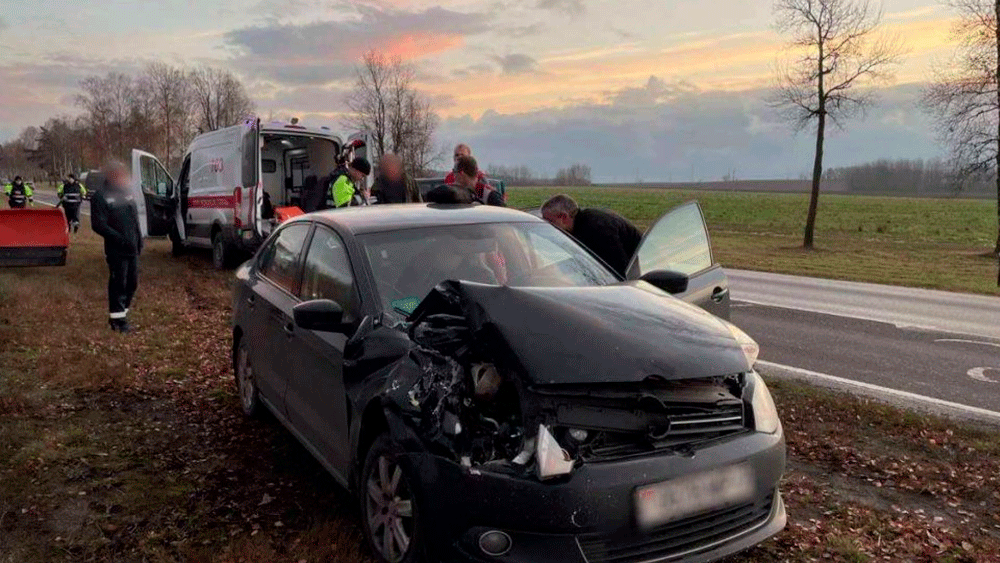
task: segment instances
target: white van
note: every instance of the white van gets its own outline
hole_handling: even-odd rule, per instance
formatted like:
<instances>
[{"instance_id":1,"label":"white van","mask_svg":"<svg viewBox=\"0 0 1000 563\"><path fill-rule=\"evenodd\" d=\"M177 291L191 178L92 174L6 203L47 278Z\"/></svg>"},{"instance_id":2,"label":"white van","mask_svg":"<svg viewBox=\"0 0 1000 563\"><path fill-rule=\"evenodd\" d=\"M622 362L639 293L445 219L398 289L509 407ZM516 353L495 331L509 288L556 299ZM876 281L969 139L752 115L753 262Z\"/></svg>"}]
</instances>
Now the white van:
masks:
<instances>
[{"instance_id":1,"label":"white van","mask_svg":"<svg viewBox=\"0 0 1000 563\"><path fill-rule=\"evenodd\" d=\"M199 135L188 148L175 186L163 166L149 153L136 150L132 155L136 189L142 191L140 216L147 216L146 235L153 236L169 235L178 254L185 246L212 248L214 265L221 268L254 251L278 223L274 208L300 207L303 187L312 182L321 182L334 171L344 147L342 139L325 127L311 128L294 123L275 122L263 124L257 119L246 123ZM348 143L360 140L353 156L367 157L366 136L359 134L349 137Z\"/></svg>"}]
</instances>

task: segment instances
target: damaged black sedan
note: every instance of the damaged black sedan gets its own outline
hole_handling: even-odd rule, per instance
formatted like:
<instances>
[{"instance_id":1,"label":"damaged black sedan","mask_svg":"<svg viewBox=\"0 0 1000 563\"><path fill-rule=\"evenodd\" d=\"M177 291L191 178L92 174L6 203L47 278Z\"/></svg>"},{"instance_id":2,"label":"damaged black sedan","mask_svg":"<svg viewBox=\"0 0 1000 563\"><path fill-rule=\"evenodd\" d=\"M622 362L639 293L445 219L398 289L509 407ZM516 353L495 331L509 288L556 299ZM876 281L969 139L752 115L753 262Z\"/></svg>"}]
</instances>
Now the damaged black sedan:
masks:
<instances>
[{"instance_id":1,"label":"damaged black sedan","mask_svg":"<svg viewBox=\"0 0 1000 563\"><path fill-rule=\"evenodd\" d=\"M374 555L386 563L429 561L623 563L665 561L712 561L760 542L781 530L786 518L778 486L785 464L784 437L769 391L754 370L757 344L722 318L729 307L724 275L714 262L699 207L691 203L667 215L648 232L624 281L562 231L526 213L493 207L413 205L340 210L302 216L279 227L253 259L238 270L234 299L233 359L241 405L249 416L268 408L339 481L358 495L364 533Z\"/></svg>"}]
</instances>

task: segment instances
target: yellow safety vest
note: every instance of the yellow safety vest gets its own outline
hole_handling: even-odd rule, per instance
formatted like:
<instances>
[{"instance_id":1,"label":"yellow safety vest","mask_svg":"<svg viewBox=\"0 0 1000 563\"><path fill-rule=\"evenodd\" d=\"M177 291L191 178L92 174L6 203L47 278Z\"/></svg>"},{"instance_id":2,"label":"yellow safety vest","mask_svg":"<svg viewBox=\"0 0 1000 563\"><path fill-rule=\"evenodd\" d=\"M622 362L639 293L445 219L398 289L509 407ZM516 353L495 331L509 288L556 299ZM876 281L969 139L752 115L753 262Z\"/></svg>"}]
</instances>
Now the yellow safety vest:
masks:
<instances>
[{"instance_id":1,"label":"yellow safety vest","mask_svg":"<svg viewBox=\"0 0 1000 563\"><path fill-rule=\"evenodd\" d=\"M335 207L342 207L349 204L355 193L355 188L353 183L347 175L343 174L338 177L332 184L330 190Z\"/></svg>"}]
</instances>

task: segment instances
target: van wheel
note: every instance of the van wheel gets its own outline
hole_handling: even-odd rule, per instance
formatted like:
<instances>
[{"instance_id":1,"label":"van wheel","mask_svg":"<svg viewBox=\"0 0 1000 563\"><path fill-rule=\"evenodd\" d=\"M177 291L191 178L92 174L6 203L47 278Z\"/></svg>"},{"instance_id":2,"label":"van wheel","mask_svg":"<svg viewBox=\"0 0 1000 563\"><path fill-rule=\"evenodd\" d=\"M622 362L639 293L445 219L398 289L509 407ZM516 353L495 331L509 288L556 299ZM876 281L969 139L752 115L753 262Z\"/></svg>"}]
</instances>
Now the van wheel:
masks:
<instances>
[{"instance_id":1,"label":"van wheel","mask_svg":"<svg viewBox=\"0 0 1000 563\"><path fill-rule=\"evenodd\" d=\"M234 371L241 407L246 417L255 417L259 415L262 409L261 407L259 391L257 387L248 349L245 338L240 338L234 358Z\"/></svg>"},{"instance_id":2,"label":"van wheel","mask_svg":"<svg viewBox=\"0 0 1000 563\"><path fill-rule=\"evenodd\" d=\"M225 240L221 231L215 233L212 239L212 249L213 265L216 269L221 270L228 268L231 261L231 252Z\"/></svg>"},{"instance_id":3,"label":"van wheel","mask_svg":"<svg viewBox=\"0 0 1000 563\"><path fill-rule=\"evenodd\" d=\"M423 561L423 549L416 500L412 487L413 479L399 462L398 451L386 433L377 438L368 451L361 476L360 491L364 535L372 552L380 563L415 563Z\"/></svg>"},{"instance_id":4,"label":"van wheel","mask_svg":"<svg viewBox=\"0 0 1000 563\"><path fill-rule=\"evenodd\" d=\"M171 251L172 256L177 257L182 256L186 250L175 225L171 230L169 237L172 244Z\"/></svg>"}]
</instances>

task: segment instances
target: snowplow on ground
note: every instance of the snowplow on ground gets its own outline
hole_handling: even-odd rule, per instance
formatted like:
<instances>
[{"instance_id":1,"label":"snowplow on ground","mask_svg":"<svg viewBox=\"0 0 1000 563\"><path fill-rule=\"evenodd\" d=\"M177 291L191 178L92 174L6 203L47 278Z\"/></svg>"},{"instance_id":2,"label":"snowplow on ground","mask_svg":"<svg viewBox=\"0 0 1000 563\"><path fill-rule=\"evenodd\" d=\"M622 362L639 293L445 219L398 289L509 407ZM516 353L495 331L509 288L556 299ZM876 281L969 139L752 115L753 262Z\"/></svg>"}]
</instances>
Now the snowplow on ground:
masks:
<instances>
[{"instance_id":1,"label":"snowplow on ground","mask_svg":"<svg viewBox=\"0 0 1000 563\"><path fill-rule=\"evenodd\" d=\"M69 236L66 219L62 208L0 209L0 267L57 266L65 266L69 242Z\"/></svg>"}]
</instances>

